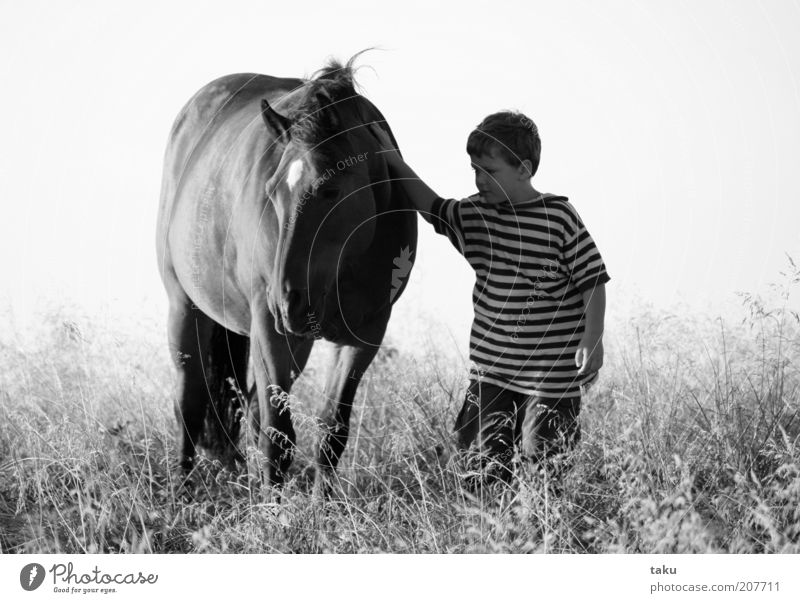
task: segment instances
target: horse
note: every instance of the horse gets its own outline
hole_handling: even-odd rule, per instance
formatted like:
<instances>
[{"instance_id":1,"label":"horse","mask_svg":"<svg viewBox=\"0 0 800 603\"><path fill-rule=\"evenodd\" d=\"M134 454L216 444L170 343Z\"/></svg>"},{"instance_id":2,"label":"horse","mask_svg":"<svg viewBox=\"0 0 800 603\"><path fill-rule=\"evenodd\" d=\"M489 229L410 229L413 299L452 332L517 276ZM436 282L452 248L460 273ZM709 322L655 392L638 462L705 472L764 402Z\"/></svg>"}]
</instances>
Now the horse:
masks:
<instances>
[{"instance_id":1,"label":"horse","mask_svg":"<svg viewBox=\"0 0 800 603\"><path fill-rule=\"evenodd\" d=\"M407 284L417 240L416 215L400 187L390 179L379 141L369 130L369 123L382 128L396 142L382 113L356 90L352 57L345 65L333 59L309 78L283 78L251 73L227 75L204 86L187 102L173 124L166 149L157 226L157 250L160 275L168 296L168 344L177 375L174 407L180 430L180 467L188 475L194 466L198 447L231 462L244 460L240 437L264 455L252 463L260 479L276 488L285 482L297 445L287 393L302 372L317 338L332 342L333 348L325 382L315 463L315 492L330 485L348 438L350 415L357 387L381 344L392 309ZM250 436L241 437L243 423Z\"/></svg>"}]
</instances>

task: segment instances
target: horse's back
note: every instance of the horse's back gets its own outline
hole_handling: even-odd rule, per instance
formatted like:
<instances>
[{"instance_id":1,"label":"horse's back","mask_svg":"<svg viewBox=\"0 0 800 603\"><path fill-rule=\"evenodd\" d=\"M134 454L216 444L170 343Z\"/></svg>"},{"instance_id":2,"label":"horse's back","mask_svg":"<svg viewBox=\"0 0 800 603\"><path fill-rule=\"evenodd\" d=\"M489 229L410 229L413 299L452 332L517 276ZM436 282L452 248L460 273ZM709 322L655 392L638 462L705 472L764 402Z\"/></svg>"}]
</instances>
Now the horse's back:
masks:
<instances>
[{"instance_id":1,"label":"horse's back","mask_svg":"<svg viewBox=\"0 0 800 603\"><path fill-rule=\"evenodd\" d=\"M212 146L216 145L227 129L233 137L238 134L232 126L237 118L251 121L259 116L261 99L265 98L279 107L281 100L301 84L301 80L246 73L223 76L205 85L187 102L178 115L170 131L164 165L164 185L178 185L191 167L193 156L197 159ZM174 200L175 189L162 191L162 207Z\"/></svg>"},{"instance_id":2,"label":"horse's back","mask_svg":"<svg viewBox=\"0 0 800 603\"><path fill-rule=\"evenodd\" d=\"M213 222L225 223L231 199L240 194L245 179L241 171L244 166L253 166L252 159L262 153L267 142L260 115L261 99L267 99L276 106L282 106L292 91L302 85L302 80L254 74L232 74L217 79L202 87L182 108L171 129L164 160L162 186L157 231L157 249L162 279L172 278L179 281L187 292L191 288L187 278L190 255L197 246L198 227L208 229ZM215 258L214 238L210 235L207 253ZM247 178L257 178L258 174L250 173Z\"/></svg>"}]
</instances>

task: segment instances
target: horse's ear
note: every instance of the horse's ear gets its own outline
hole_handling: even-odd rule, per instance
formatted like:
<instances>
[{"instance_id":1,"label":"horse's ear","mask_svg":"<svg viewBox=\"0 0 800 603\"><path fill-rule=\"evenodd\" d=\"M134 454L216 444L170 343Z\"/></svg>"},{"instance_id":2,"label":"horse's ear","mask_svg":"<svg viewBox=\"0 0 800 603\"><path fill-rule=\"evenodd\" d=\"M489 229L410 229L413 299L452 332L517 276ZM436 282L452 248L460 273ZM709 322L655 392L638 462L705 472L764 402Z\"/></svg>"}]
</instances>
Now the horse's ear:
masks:
<instances>
[{"instance_id":1,"label":"horse's ear","mask_svg":"<svg viewBox=\"0 0 800 603\"><path fill-rule=\"evenodd\" d=\"M325 108L332 103L330 96L322 92L316 92L315 96L320 108Z\"/></svg>"},{"instance_id":2,"label":"horse's ear","mask_svg":"<svg viewBox=\"0 0 800 603\"><path fill-rule=\"evenodd\" d=\"M291 121L278 113L271 107L266 99L262 99L261 104L262 116L266 125L278 138L282 138L287 142L290 137Z\"/></svg>"},{"instance_id":3,"label":"horse's ear","mask_svg":"<svg viewBox=\"0 0 800 603\"><path fill-rule=\"evenodd\" d=\"M338 129L339 125L339 121L335 111L326 111L333 103L332 99L326 94L322 92L317 92L315 96L321 111L325 109L325 117L330 128L334 129Z\"/></svg>"}]
</instances>

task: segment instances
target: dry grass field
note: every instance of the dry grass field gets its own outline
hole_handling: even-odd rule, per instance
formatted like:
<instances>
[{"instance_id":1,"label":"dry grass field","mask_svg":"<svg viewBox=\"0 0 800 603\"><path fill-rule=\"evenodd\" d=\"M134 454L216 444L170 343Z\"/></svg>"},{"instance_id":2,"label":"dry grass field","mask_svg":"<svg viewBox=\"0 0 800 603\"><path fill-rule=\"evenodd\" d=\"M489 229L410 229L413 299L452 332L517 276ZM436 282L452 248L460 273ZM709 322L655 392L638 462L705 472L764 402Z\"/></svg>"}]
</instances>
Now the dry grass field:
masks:
<instances>
[{"instance_id":1,"label":"dry grass field","mask_svg":"<svg viewBox=\"0 0 800 603\"><path fill-rule=\"evenodd\" d=\"M177 427L170 402L172 377L162 328L156 320L123 330L61 308L44 317L34 341L6 331L0 349L0 544L2 553L187 552L261 553L266 552L404 552L685 553L689 552L800 553L800 317L787 305L789 293L800 281L794 266L769 300L742 296L747 320L702 319L645 311L608 330L605 366L599 383L584 397L582 443L570 456L571 469L558 485L546 476L525 470L515 486L499 496L491 492L468 493L441 454L466 387L465 370L429 351L421 357L381 354L367 373L357 397L350 440L340 468L341 486L334 501L313 499L308 478L321 376L318 353L291 395L300 447L280 503L250 485L244 472L230 472L203 458L191 487L182 490L176 466Z\"/></svg>"}]
</instances>

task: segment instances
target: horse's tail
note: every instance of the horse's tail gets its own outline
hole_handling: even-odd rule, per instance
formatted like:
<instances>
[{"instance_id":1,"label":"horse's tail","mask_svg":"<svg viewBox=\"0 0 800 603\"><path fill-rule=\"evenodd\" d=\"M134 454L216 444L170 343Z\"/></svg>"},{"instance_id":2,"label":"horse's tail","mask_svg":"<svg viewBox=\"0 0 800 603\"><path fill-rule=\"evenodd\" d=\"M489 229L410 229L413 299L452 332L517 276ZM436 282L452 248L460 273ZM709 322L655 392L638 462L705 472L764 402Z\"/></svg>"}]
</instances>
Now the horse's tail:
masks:
<instances>
[{"instance_id":1,"label":"horse's tail","mask_svg":"<svg viewBox=\"0 0 800 603\"><path fill-rule=\"evenodd\" d=\"M241 426L246 398L248 394L247 377L247 369L249 357L249 338L230 331L218 324L214 324L205 371L207 376L210 401L208 405L199 444L213 456L228 464L244 458L240 445Z\"/></svg>"}]
</instances>

